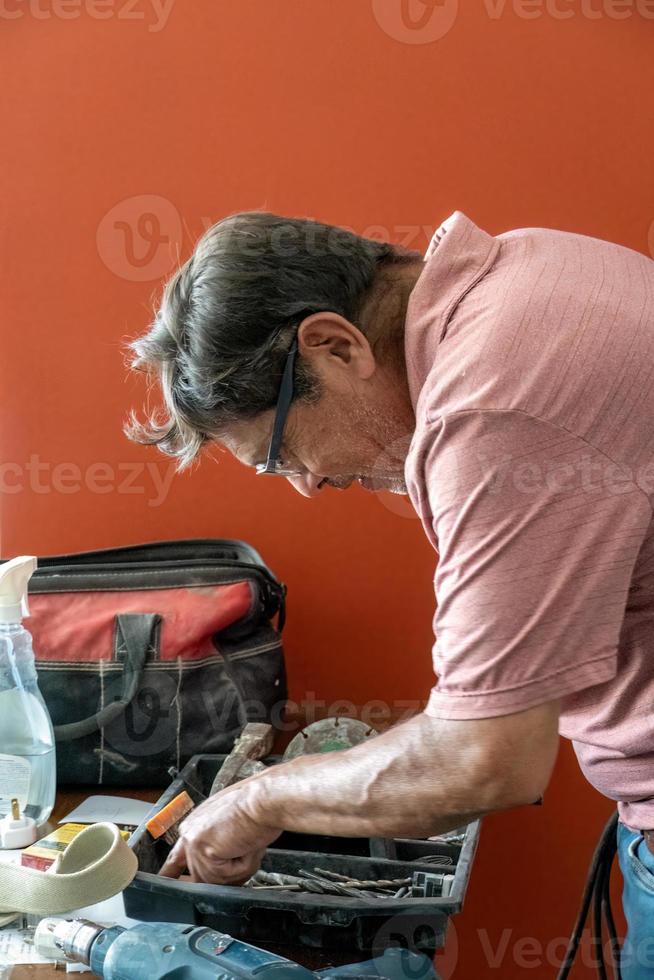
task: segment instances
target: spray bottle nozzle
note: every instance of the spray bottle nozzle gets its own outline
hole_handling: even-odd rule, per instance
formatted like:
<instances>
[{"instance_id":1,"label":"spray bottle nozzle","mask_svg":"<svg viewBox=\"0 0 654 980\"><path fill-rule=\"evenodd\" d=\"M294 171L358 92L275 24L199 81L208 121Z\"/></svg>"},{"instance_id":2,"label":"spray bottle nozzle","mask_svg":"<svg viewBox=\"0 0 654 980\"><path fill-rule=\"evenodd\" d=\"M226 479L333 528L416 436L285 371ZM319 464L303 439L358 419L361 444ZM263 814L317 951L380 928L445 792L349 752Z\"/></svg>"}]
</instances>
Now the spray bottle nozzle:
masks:
<instances>
[{"instance_id":1,"label":"spray bottle nozzle","mask_svg":"<svg viewBox=\"0 0 654 980\"><path fill-rule=\"evenodd\" d=\"M0 564L0 623L16 623L21 621L24 616L29 616L29 609L27 599L27 593L29 580L37 567L37 559L33 556L20 556Z\"/></svg>"}]
</instances>

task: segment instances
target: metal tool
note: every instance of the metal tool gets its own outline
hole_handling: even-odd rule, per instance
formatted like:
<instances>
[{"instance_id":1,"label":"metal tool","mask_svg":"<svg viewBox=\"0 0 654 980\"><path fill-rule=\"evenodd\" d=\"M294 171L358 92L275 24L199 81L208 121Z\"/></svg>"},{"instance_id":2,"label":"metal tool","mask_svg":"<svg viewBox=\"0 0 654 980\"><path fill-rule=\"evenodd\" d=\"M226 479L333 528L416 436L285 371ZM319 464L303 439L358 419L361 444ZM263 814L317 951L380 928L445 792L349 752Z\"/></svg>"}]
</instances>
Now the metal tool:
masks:
<instances>
[{"instance_id":1,"label":"metal tool","mask_svg":"<svg viewBox=\"0 0 654 980\"><path fill-rule=\"evenodd\" d=\"M412 882L412 878L361 880L315 867L312 871L300 868L296 875L273 873L260 870L247 882L247 886L257 889L265 888L292 891L303 891L316 894L338 895L356 898L392 898L400 888L407 888L407 893Z\"/></svg>"},{"instance_id":2,"label":"metal tool","mask_svg":"<svg viewBox=\"0 0 654 980\"><path fill-rule=\"evenodd\" d=\"M302 755L323 753L347 749L359 744L379 733L369 725L356 719L345 716L337 716L320 720L312 723L299 732L290 742L283 755L283 761L288 761Z\"/></svg>"},{"instance_id":3,"label":"metal tool","mask_svg":"<svg viewBox=\"0 0 654 980\"><path fill-rule=\"evenodd\" d=\"M36 950L48 958L87 965L99 977L110 980L216 980L289 980L313 980L343 977L353 980L437 980L431 961L427 956L398 948L387 949L382 956L364 963L332 968L314 973L294 962L238 940L207 927L160 922L142 923L128 930L119 927L105 928L90 921L47 918L40 922L35 935Z\"/></svg>"},{"instance_id":4,"label":"metal tool","mask_svg":"<svg viewBox=\"0 0 654 980\"><path fill-rule=\"evenodd\" d=\"M272 748L274 739L274 731L272 725L261 723L247 723L243 729L214 779L209 795L213 795L240 779L253 774L253 767L247 764L257 762L269 754ZM246 771L241 772L244 767Z\"/></svg>"},{"instance_id":5,"label":"metal tool","mask_svg":"<svg viewBox=\"0 0 654 980\"><path fill-rule=\"evenodd\" d=\"M296 875L259 870L247 881L247 886L256 889L269 889L337 895L355 898L402 898L446 897L451 894L455 875L450 873L417 871L406 877L389 879L359 879L316 867L311 871L299 868Z\"/></svg>"}]
</instances>

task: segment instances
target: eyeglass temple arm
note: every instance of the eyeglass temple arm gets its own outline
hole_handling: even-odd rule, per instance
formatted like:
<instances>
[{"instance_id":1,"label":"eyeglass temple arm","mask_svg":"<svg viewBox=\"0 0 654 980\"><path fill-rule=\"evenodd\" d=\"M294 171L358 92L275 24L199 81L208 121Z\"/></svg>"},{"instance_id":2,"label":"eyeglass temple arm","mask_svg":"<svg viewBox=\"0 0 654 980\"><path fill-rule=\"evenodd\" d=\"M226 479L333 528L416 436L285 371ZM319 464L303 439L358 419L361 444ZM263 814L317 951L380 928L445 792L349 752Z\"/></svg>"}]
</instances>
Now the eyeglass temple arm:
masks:
<instances>
[{"instance_id":1,"label":"eyeglass temple arm","mask_svg":"<svg viewBox=\"0 0 654 980\"><path fill-rule=\"evenodd\" d=\"M293 397L293 372L298 349L297 339L295 339L288 353L280 387L268 455L266 462L266 467L275 464L279 456L286 418Z\"/></svg>"}]
</instances>

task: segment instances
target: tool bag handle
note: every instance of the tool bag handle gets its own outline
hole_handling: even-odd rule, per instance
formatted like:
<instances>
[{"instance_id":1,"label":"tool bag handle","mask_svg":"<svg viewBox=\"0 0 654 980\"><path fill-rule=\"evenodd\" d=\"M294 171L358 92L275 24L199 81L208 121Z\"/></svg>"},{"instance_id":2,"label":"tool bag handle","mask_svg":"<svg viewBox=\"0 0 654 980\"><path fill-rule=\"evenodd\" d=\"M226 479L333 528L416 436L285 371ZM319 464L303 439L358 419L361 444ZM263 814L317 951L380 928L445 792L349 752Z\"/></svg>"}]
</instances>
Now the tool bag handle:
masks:
<instances>
[{"instance_id":1,"label":"tool bag handle","mask_svg":"<svg viewBox=\"0 0 654 980\"><path fill-rule=\"evenodd\" d=\"M122 638L126 653L122 679L122 692L120 698L83 720L54 726L54 730L56 741L70 741L91 734L108 725L125 712L138 690L148 651L153 643L155 630L160 620L160 616L152 613L126 613L115 616L117 636Z\"/></svg>"},{"instance_id":2,"label":"tool bag handle","mask_svg":"<svg viewBox=\"0 0 654 980\"><path fill-rule=\"evenodd\" d=\"M132 570L172 569L176 566L188 570L197 565L207 564L217 568L222 566L232 570L237 568L257 581L261 594L264 613L270 618L278 614L277 629L282 632L285 621L285 604L286 586L281 583L253 547L243 541L231 539L184 539L180 540L162 541L68 554L38 557L38 566L30 581L29 592L34 594L51 591L54 576L70 576L77 572L82 576L112 567L117 568L128 566ZM77 590L82 586L75 582L73 588Z\"/></svg>"}]
</instances>

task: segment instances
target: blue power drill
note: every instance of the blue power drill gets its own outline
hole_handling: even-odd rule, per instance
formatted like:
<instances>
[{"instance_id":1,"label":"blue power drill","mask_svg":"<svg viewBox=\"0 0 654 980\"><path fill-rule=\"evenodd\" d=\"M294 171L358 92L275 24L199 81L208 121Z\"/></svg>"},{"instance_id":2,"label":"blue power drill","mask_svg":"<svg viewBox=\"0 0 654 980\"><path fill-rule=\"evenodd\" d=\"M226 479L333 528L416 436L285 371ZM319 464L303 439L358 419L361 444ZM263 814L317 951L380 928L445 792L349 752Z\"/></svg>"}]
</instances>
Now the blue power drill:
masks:
<instances>
[{"instance_id":1,"label":"blue power drill","mask_svg":"<svg viewBox=\"0 0 654 980\"><path fill-rule=\"evenodd\" d=\"M379 957L370 961L327 969L315 973L288 959L268 952L207 927L161 922L146 922L127 929L118 926L106 928L83 919L44 918L38 925L35 936L35 946L42 955L62 961L83 963L104 980L242 980L330 980L334 978L366 980L437 980L431 960L424 955L399 948L389 948Z\"/></svg>"}]
</instances>

